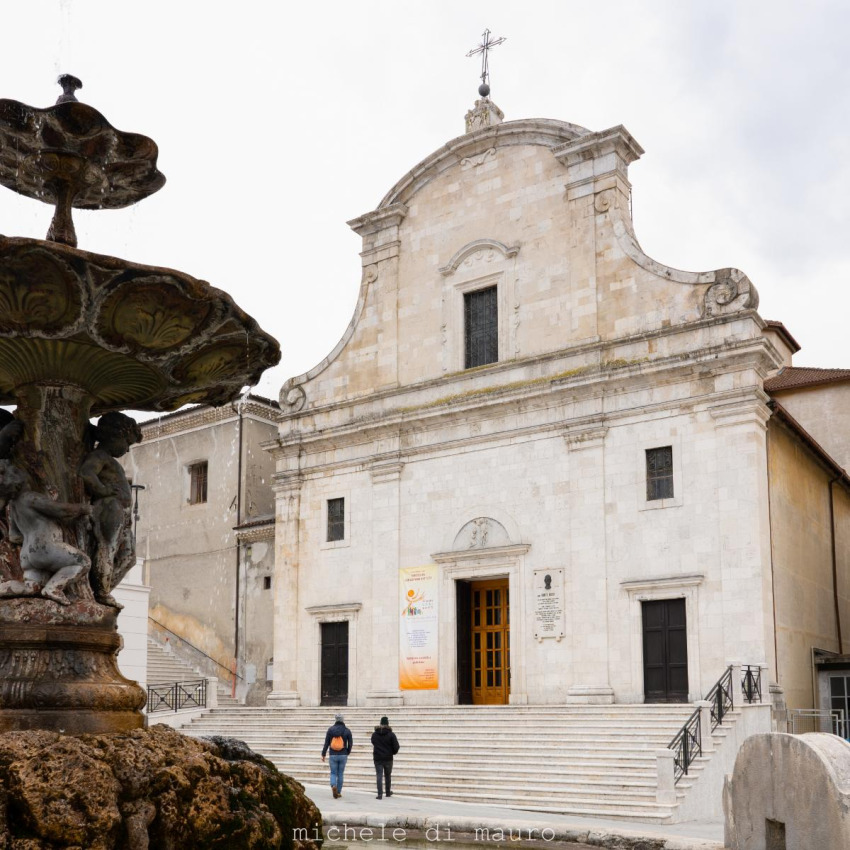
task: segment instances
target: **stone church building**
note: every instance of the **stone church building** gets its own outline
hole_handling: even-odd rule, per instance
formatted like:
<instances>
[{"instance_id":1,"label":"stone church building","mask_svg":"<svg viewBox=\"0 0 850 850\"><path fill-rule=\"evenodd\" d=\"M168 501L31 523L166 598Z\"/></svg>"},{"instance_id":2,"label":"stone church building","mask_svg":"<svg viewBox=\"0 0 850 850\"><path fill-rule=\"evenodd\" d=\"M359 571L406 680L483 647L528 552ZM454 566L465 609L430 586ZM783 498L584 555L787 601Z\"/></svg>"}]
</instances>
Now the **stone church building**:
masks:
<instances>
[{"instance_id":1,"label":"stone church building","mask_svg":"<svg viewBox=\"0 0 850 850\"><path fill-rule=\"evenodd\" d=\"M622 125L598 132L547 118L502 122L499 110L485 97L467 117L467 131L410 169L373 210L349 223L363 239L361 288L353 318L338 345L319 365L283 385L278 437L266 444L276 464L273 681L269 705L407 705L679 702L699 700L733 662L762 666L765 689L795 705L813 705L812 646L841 655L850 630L850 478L818 440L818 412L803 423L766 392L765 381L789 369L798 346L784 325L761 318L754 284L736 268L690 273L665 266L643 253L632 227L628 170L643 149Z\"/></svg>"}]
</instances>

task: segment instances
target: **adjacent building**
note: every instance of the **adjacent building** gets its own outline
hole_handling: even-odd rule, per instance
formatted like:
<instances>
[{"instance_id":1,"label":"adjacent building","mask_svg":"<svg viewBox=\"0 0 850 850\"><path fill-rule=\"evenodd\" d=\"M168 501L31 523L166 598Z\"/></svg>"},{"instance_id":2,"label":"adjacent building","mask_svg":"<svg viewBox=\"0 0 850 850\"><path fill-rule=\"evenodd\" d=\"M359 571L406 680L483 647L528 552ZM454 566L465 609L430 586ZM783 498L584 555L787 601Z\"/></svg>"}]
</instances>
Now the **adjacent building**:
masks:
<instances>
[{"instance_id":1,"label":"adjacent building","mask_svg":"<svg viewBox=\"0 0 850 850\"><path fill-rule=\"evenodd\" d=\"M622 125L598 132L548 118L502 122L499 110L484 97L467 116L467 131L413 167L372 211L349 223L363 239L361 292L349 328L327 359L283 385L278 433L267 446L274 463L275 526L272 690L267 701L275 705L515 704L691 701L702 697L731 663L760 666L778 704L814 705L812 646L840 655L850 631L850 509L846 418L834 417L832 399L792 398L783 382L798 346L786 328L759 315L757 291L745 274L733 268L691 273L670 268L644 254L631 225L629 167L644 151ZM204 621L202 605L192 606L194 587L210 588L199 561L187 599L171 583L165 563L151 579L154 617L193 624L203 645L226 627L236 565L211 584L223 610ZM191 512L191 466L211 453L176 451L176 437L152 431L148 451L168 452L183 502L173 497L174 535L183 535ZM227 514L228 489L216 512Z\"/></svg>"},{"instance_id":2,"label":"adjacent building","mask_svg":"<svg viewBox=\"0 0 850 850\"><path fill-rule=\"evenodd\" d=\"M222 408L195 407L142 423L143 442L134 446L124 460L129 479L143 487L138 494L137 554L143 561L144 583L150 587L149 633L197 669L224 682L241 701L262 704L271 686L269 669L272 653L272 588L274 545L274 497L271 487L274 464L262 445L277 434L278 405L258 396L250 395Z\"/></svg>"}]
</instances>

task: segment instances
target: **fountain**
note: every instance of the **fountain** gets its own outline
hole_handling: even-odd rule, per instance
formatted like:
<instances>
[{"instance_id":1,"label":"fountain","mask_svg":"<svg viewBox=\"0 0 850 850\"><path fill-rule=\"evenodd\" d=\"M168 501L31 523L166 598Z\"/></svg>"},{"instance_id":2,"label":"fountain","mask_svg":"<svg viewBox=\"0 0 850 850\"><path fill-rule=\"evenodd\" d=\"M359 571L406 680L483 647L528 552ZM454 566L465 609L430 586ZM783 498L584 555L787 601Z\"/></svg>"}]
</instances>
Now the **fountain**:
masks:
<instances>
[{"instance_id":1,"label":"fountain","mask_svg":"<svg viewBox=\"0 0 850 850\"><path fill-rule=\"evenodd\" d=\"M138 760L161 765L179 758L236 762L250 775L260 757L233 754L232 744L200 744L169 731L145 732L144 691L117 671L117 604L111 592L136 560L130 522L130 488L118 458L142 437L136 422L120 410L170 411L189 403L224 404L280 360L279 345L223 292L185 274L78 250L71 209L126 208L160 189L166 180L157 169L158 146L148 137L116 130L101 113L76 99L81 81L67 74L59 79L64 91L55 105L41 110L13 100L0 100L0 185L56 206L46 240L0 236L0 405L15 405L14 415L0 409L0 513L0 734L0 759L0 847L9 812L18 812L42 847L52 847L57 826L39 826L35 802L9 802L8 788L17 787L4 772L23 750L45 770L54 762L63 788L52 790L67 811L111 811L108 802L81 801L80 794L104 791L81 773L76 784L62 754L74 749L73 763L102 757L113 778L130 763L142 770L131 779L118 777L115 822L88 823L76 844L95 847L147 847L147 826L166 823L165 809L138 789L153 788ZM273 846L234 840L227 847ZM92 740L101 756L85 755ZM208 846L192 835L190 846ZM171 822L172 843L180 829ZM127 781L137 789L128 796Z\"/></svg>"}]
</instances>

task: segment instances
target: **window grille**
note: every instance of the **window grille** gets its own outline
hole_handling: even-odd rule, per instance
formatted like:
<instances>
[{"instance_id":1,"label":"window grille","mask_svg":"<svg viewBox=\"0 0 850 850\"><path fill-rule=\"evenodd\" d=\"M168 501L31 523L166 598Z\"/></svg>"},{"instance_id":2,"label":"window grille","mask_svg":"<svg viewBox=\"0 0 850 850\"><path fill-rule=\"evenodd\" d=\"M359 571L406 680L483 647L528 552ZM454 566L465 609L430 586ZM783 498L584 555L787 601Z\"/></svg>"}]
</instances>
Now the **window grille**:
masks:
<instances>
[{"instance_id":1,"label":"window grille","mask_svg":"<svg viewBox=\"0 0 850 850\"><path fill-rule=\"evenodd\" d=\"M673 473L673 464L672 447L668 446L646 450L646 471L647 501L673 498L674 494Z\"/></svg>"},{"instance_id":2,"label":"window grille","mask_svg":"<svg viewBox=\"0 0 850 850\"><path fill-rule=\"evenodd\" d=\"M497 286L487 288L464 294L465 343L465 368L472 368L498 361L498 321Z\"/></svg>"},{"instance_id":3,"label":"window grille","mask_svg":"<svg viewBox=\"0 0 850 850\"><path fill-rule=\"evenodd\" d=\"M189 466L190 487L189 498L190 504L206 503L208 495L208 462L204 461Z\"/></svg>"},{"instance_id":4,"label":"window grille","mask_svg":"<svg viewBox=\"0 0 850 850\"><path fill-rule=\"evenodd\" d=\"M327 541L330 542L344 540L345 535L344 518L344 498L337 498L328 500L327 505Z\"/></svg>"}]
</instances>

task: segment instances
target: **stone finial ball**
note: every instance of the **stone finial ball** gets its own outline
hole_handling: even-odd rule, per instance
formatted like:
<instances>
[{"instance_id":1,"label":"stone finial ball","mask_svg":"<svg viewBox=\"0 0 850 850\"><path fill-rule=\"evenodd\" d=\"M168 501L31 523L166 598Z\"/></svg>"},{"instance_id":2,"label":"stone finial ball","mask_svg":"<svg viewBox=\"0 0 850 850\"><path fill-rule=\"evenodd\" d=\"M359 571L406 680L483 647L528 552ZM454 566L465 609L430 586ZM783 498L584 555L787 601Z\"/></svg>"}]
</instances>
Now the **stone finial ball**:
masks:
<instances>
[{"instance_id":1,"label":"stone finial ball","mask_svg":"<svg viewBox=\"0 0 850 850\"><path fill-rule=\"evenodd\" d=\"M478 91L479 95L483 97L487 97L490 93L490 87L487 83L483 83L479 86Z\"/></svg>"}]
</instances>

